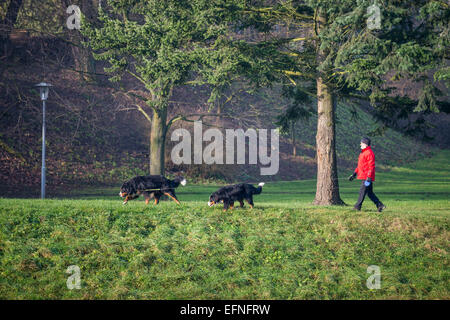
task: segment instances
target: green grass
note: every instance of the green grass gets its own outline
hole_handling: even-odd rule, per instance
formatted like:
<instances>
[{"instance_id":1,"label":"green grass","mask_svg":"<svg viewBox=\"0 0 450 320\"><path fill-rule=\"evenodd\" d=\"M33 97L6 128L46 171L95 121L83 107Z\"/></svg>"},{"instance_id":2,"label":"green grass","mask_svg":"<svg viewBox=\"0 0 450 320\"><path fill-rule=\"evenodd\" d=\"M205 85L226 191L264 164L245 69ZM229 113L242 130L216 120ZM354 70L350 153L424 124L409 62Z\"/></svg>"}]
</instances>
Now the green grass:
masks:
<instances>
[{"instance_id":1,"label":"green grass","mask_svg":"<svg viewBox=\"0 0 450 320\"><path fill-rule=\"evenodd\" d=\"M255 196L256 209L240 208L224 213L221 206L210 208L206 204L209 195L217 186L189 185L177 191L181 206L165 200L156 206L137 200L124 207L117 195L119 189L83 190L73 194L77 199L34 200L30 199L0 199L0 298L7 299L317 299L449 299L450 181L450 151L442 151L430 159L423 160L406 167L393 167L389 172L377 173L374 191L388 207L382 214L377 213L373 204L367 199L361 212L352 212L351 206L357 199L359 183L340 180L341 197L350 206L316 207L311 204L315 191L315 181L303 181L268 183L260 196ZM81 290L70 290L65 286L68 276L65 272L69 265L78 265L81 270ZM366 285L368 265L378 265L381 271L381 290L369 290Z\"/></svg>"}]
</instances>

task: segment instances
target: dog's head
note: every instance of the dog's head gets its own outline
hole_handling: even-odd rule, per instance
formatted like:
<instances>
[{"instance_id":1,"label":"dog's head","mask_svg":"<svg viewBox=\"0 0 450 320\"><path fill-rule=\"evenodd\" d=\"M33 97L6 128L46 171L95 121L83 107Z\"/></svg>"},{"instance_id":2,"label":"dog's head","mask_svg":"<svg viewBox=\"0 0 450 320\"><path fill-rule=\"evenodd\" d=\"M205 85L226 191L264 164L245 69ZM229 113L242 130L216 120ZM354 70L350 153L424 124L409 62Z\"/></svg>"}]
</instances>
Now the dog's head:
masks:
<instances>
[{"instance_id":1,"label":"dog's head","mask_svg":"<svg viewBox=\"0 0 450 320\"><path fill-rule=\"evenodd\" d=\"M178 176L173 179L174 180L169 180L169 187L172 188L176 188L181 184L183 186L185 186L187 182L185 178L181 176Z\"/></svg>"},{"instance_id":2,"label":"dog's head","mask_svg":"<svg viewBox=\"0 0 450 320\"><path fill-rule=\"evenodd\" d=\"M219 203L220 202L219 198L219 194L216 192L215 192L211 194L208 202L208 206L210 207L214 205Z\"/></svg>"},{"instance_id":3,"label":"dog's head","mask_svg":"<svg viewBox=\"0 0 450 320\"><path fill-rule=\"evenodd\" d=\"M124 183L123 184L120 189L119 196L123 198L127 197L128 196L133 196L136 194L136 190L134 186L128 181Z\"/></svg>"}]
</instances>

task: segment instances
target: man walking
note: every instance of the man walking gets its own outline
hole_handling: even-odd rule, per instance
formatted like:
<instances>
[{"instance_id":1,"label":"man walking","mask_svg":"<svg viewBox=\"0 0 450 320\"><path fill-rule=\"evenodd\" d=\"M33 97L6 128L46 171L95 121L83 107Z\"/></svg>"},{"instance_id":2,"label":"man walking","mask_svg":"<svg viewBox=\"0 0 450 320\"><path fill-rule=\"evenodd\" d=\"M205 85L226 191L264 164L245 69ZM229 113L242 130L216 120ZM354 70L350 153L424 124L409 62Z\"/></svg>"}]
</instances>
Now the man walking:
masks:
<instances>
[{"instance_id":1,"label":"man walking","mask_svg":"<svg viewBox=\"0 0 450 320\"><path fill-rule=\"evenodd\" d=\"M358 161L358 165L354 172L348 179L351 181L356 177L360 180L363 180L360 190L358 200L353 209L360 211L363 202L366 195L373 201L377 208L378 213L383 211L386 207L376 196L373 191L373 183L375 180L375 157L373 152L370 146L371 142L369 138L365 137L361 139L360 145L362 149Z\"/></svg>"}]
</instances>

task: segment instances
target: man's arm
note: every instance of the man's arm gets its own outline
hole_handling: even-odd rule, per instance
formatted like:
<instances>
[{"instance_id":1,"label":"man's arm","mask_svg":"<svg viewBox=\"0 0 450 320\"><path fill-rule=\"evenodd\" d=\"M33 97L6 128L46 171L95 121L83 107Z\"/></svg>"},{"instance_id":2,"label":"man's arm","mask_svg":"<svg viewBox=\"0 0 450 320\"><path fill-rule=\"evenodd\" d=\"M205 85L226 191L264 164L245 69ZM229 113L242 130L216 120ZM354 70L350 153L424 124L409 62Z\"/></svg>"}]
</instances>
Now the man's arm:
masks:
<instances>
[{"instance_id":1,"label":"man's arm","mask_svg":"<svg viewBox=\"0 0 450 320\"><path fill-rule=\"evenodd\" d=\"M350 181L353 181L357 176L358 170L358 166L357 166L352 175L348 177L349 182Z\"/></svg>"},{"instance_id":2,"label":"man's arm","mask_svg":"<svg viewBox=\"0 0 450 320\"><path fill-rule=\"evenodd\" d=\"M366 179L372 176L373 173L375 169L375 157L373 153L369 153L367 157L368 169L367 175Z\"/></svg>"}]
</instances>

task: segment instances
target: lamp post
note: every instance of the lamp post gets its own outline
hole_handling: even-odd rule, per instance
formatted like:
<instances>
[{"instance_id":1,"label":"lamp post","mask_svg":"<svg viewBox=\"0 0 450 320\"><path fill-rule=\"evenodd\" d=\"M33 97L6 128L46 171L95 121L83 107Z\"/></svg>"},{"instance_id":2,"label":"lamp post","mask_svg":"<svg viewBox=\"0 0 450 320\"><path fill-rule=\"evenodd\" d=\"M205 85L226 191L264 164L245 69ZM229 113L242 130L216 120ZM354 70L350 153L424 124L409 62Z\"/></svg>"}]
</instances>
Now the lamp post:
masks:
<instances>
[{"instance_id":1,"label":"lamp post","mask_svg":"<svg viewBox=\"0 0 450 320\"><path fill-rule=\"evenodd\" d=\"M46 148L45 139L46 128L45 123L45 111L46 105L45 103L48 97L49 87L53 85L49 84L42 82L34 86L39 87L40 91L40 96L43 103L43 114L42 135L42 157L41 178L41 199L45 199L45 180L46 182L45 175L46 168L45 165L45 152Z\"/></svg>"}]
</instances>

